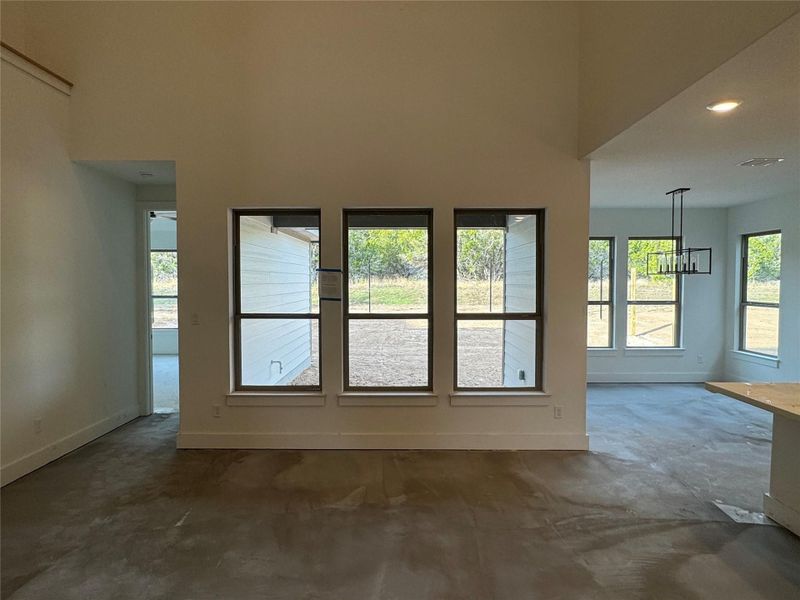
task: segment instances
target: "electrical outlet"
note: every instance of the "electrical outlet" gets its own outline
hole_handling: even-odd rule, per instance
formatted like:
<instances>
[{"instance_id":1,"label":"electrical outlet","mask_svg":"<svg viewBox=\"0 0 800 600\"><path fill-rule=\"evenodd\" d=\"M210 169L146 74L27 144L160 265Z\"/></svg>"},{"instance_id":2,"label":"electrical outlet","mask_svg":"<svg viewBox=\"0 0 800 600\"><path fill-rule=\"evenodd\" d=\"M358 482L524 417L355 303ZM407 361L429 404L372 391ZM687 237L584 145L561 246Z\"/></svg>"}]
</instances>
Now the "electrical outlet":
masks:
<instances>
[{"instance_id":1,"label":"electrical outlet","mask_svg":"<svg viewBox=\"0 0 800 600\"><path fill-rule=\"evenodd\" d=\"M219 405L213 405L213 417L218 418L222 417L221 416L221 406Z\"/></svg>"},{"instance_id":2,"label":"electrical outlet","mask_svg":"<svg viewBox=\"0 0 800 600\"><path fill-rule=\"evenodd\" d=\"M33 420L34 428L35 433L41 433L42 429L42 420L41 418L37 418Z\"/></svg>"},{"instance_id":3,"label":"electrical outlet","mask_svg":"<svg viewBox=\"0 0 800 600\"><path fill-rule=\"evenodd\" d=\"M702 354L698 354L697 357L697 363L701 365L704 364L704 357Z\"/></svg>"},{"instance_id":4,"label":"electrical outlet","mask_svg":"<svg viewBox=\"0 0 800 600\"><path fill-rule=\"evenodd\" d=\"M557 405L555 406L554 407L554 418L557 419L561 419L562 417L562 407Z\"/></svg>"},{"instance_id":5,"label":"electrical outlet","mask_svg":"<svg viewBox=\"0 0 800 600\"><path fill-rule=\"evenodd\" d=\"M191 325L200 325L200 317L198 313L191 313L190 319Z\"/></svg>"}]
</instances>

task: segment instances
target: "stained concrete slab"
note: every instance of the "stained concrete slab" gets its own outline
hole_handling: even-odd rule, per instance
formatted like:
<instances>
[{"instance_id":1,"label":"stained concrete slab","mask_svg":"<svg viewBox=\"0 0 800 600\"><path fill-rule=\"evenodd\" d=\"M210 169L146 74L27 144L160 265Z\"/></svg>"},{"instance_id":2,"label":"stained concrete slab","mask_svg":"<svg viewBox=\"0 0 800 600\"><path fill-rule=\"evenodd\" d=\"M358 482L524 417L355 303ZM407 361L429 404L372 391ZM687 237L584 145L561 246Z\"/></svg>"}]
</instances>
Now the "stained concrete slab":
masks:
<instances>
[{"instance_id":1,"label":"stained concrete slab","mask_svg":"<svg viewBox=\"0 0 800 600\"><path fill-rule=\"evenodd\" d=\"M771 421L769 414L692 386L601 386L589 388L590 452L175 451L176 415L155 415L130 424L2 489L2 596L11 599L317 599L556 599L607 600L800 599L800 540L782 528L736 523L712 504L715 500L753 512L761 510L761 495L768 485Z\"/></svg>"},{"instance_id":2,"label":"stained concrete slab","mask_svg":"<svg viewBox=\"0 0 800 600\"><path fill-rule=\"evenodd\" d=\"M179 357L175 355L152 355L152 372L153 410L157 413L178 413L179 401Z\"/></svg>"}]
</instances>

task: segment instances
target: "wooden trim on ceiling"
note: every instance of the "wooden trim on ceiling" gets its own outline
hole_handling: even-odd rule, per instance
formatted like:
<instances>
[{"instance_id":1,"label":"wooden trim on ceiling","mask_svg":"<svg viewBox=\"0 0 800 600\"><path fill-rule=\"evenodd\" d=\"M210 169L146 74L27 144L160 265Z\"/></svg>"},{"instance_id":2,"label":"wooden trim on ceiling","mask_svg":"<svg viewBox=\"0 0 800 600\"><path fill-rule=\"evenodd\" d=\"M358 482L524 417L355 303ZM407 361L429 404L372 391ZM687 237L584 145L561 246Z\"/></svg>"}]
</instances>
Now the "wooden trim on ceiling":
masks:
<instances>
[{"instance_id":1,"label":"wooden trim on ceiling","mask_svg":"<svg viewBox=\"0 0 800 600\"><path fill-rule=\"evenodd\" d=\"M53 86L69 94L74 85L72 82L36 61L15 48L0 40L0 49L9 53L14 57L3 56L8 62L26 70L33 75L52 85L52 79L55 79L58 85ZM27 69L18 63L21 61L26 64ZM64 90L60 86L66 86Z\"/></svg>"}]
</instances>

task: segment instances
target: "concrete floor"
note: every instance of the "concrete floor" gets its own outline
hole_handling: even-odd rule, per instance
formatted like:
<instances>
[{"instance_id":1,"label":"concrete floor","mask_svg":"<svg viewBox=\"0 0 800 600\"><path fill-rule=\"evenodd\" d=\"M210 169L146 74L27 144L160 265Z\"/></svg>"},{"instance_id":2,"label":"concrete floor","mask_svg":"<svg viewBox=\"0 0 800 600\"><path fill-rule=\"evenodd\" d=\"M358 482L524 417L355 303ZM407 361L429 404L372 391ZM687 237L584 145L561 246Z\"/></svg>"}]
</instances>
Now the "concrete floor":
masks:
<instances>
[{"instance_id":1,"label":"concrete floor","mask_svg":"<svg viewBox=\"0 0 800 600\"><path fill-rule=\"evenodd\" d=\"M155 413L176 413L179 409L178 355L152 355L153 409Z\"/></svg>"},{"instance_id":2,"label":"concrete floor","mask_svg":"<svg viewBox=\"0 0 800 600\"><path fill-rule=\"evenodd\" d=\"M731 600L800 598L800 539L779 527L735 523L711 503L716 500L757 511L768 482L770 419L766 413L693 386L606 386L590 388L591 452L210 451L175 451L176 415L156 415L136 421L2 489L2 597L12 599L347 599L435 599Z\"/></svg>"}]
</instances>

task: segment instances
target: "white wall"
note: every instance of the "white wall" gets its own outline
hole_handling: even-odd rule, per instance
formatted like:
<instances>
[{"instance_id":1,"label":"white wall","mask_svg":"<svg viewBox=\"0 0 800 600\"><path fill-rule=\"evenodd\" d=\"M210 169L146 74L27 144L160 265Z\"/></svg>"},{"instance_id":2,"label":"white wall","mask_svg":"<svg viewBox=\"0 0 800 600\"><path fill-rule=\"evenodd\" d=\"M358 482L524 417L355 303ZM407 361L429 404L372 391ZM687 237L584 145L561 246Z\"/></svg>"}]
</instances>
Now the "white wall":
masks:
<instances>
[{"instance_id":1,"label":"white wall","mask_svg":"<svg viewBox=\"0 0 800 600\"><path fill-rule=\"evenodd\" d=\"M594 382L699 382L720 378L724 370L724 354L722 344L725 328L724 300L726 277L726 229L727 209L687 209L685 213L684 246L712 247L712 274L685 276L683 285L682 342L680 349L625 349L627 309L625 302L627 291L627 241L628 237L670 235L670 209L607 209L597 208L590 211L590 235L597 237L615 237L616 247L615 276L615 347L611 349L588 349L588 381Z\"/></svg>"},{"instance_id":2,"label":"white wall","mask_svg":"<svg viewBox=\"0 0 800 600\"><path fill-rule=\"evenodd\" d=\"M730 208L728 214L727 267L725 347L725 379L747 381L800 381L800 197L782 197ZM741 235L776 229L782 230L782 253L779 340L779 361L738 352L738 341Z\"/></svg>"},{"instance_id":3,"label":"white wall","mask_svg":"<svg viewBox=\"0 0 800 600\"><path fill-rule=\"evenodd\" d=\"M584 352L574 353L585 341L586 247L574 242L588 236L588 167L577 158L578 64L578 6L567 3L55 3L11 5L25 13L23 32L3 25L3 40L22 39L25 51L75 81L81 92L72 99L71 153L74 159L168 159L176 160L180 270L181 421L180 446L306 446L586 448ZM341 405L341 306L326 302L322 309L322 398L255 398L252 402L284 406L226 406L231 386L230 211L231 207L321 207L322 267L341 266L341 212L344 207L405 206L435 209L434 395L402 400L369 398L381 407ZM488 207L546 208L544 383L548 396L479 399L485 406L461 406L474 400L450 397L453 381L453 208ZM555 420L552 404L561 405L563 418Z\"/></svg>"},{"instance_id":4,"label":"white wall","mask_svg":"<svg viewBox=\"0 0 800 600\"><path fill-rule=\"evenodd\" d=\"M135 230L135 186L70 162L67 147L70 98L3 61L2 66L2 351L2 483L7 483L137 416L137 364Z\"/></svg>"}]
</instances>

